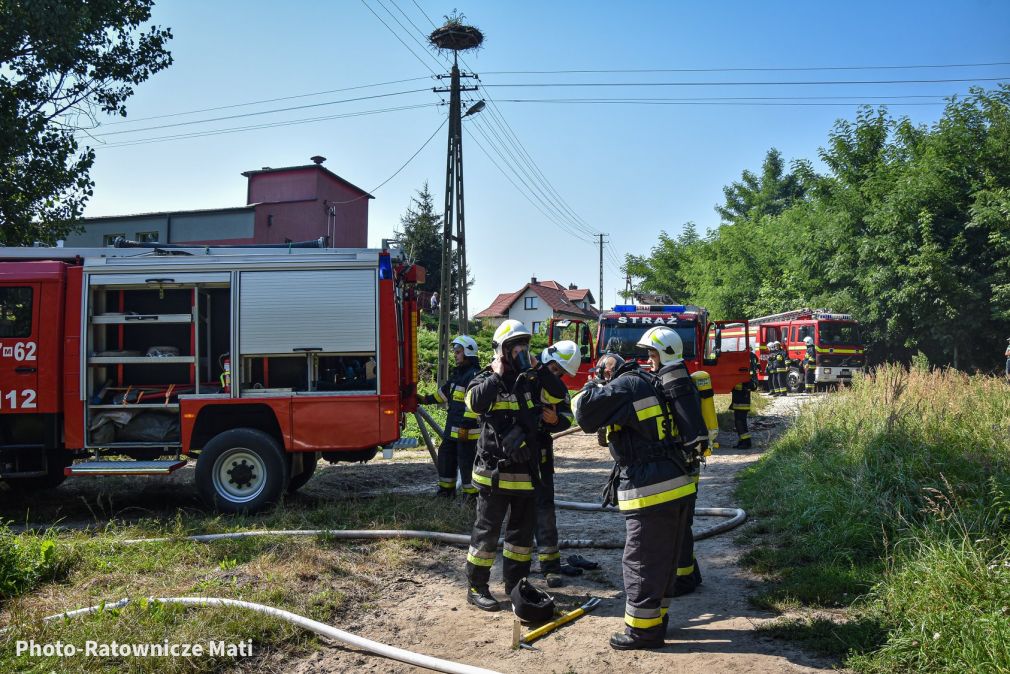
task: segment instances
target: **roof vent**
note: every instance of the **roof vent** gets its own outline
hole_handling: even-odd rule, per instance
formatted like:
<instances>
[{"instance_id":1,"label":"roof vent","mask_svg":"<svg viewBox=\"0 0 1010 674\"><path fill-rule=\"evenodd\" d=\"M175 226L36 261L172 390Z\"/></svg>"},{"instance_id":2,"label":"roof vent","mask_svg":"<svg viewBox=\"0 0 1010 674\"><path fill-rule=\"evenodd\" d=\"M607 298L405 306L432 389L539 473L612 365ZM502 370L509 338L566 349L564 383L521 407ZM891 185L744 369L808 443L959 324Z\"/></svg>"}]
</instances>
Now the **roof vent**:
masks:
<instances>
[{"instance_id":1,"label":"roof vent","mask_svg":"<svg viewBox=\"0 0 1010 674\"><path fill-rule=\"evenodd\" d=\"M310 158L312 162L318 165L321 165L326 159L325 157L318 155L317 155Z\"/></svg>"},{"instance_id":2,"label":"roof vent","mask_svg":"<svg viewBox=\"0 0 1010 674\"><path fill-rule=\"evenodd\" d=\"M569 286L569 290L577 290L578 288L576 284L572 283L570 283Z\"/></svg>"},{"instance_id":3,"label":"roof vent","mask_svg":"<svg viewBox=\"0 0 1010 674\"><path fill-rule=\"evenodd\" d=\"M537 279L534 275L532 278L531 276L531 284L537 284Z\"/></svg>"}]
</instances>

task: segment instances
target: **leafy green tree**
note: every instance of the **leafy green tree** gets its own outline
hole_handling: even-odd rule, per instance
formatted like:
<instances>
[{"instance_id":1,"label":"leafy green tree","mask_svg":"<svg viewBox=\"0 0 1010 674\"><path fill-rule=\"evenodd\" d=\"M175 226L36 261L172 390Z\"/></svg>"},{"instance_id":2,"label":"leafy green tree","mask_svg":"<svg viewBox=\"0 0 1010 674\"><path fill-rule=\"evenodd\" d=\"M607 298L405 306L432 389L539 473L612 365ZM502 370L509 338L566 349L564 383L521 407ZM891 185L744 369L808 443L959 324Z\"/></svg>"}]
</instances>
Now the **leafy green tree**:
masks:
<instances>
[{"instance_id":1,"label":"leafy green tree","mask_svg":"<svg viewBox=\"0 0 1010 674\"><path fill-rule=\"evenodd\" d=\"M743 171L741 179L723 188L725 199L724 205L716 206L716 210L725 222L737 222L745 218L757 218L767 215L777 215L803 196L805 191L798 174L785 172L784 162L780 152L773 147L767 152L759 175L747 170Z\"/></svg>"},{"instance_id":2,"label":"leafy green tree","mask_svg":"<svg viewBox=\"0 0 1010 674\"><path fill-rule=\"evenodd\" d=\"M134 87L173 62L166 46L172 32L155 26L142 33L140 27L149 20L154 0L1 0L0 5L0 135L0 243L23 246L35 240L52 241L73 230L94 187L88 173L94 161L94 150L81 147L75 133L96 126L98 113L126 115L125 101L134 93Z\"/></svg>"}]
</instances>

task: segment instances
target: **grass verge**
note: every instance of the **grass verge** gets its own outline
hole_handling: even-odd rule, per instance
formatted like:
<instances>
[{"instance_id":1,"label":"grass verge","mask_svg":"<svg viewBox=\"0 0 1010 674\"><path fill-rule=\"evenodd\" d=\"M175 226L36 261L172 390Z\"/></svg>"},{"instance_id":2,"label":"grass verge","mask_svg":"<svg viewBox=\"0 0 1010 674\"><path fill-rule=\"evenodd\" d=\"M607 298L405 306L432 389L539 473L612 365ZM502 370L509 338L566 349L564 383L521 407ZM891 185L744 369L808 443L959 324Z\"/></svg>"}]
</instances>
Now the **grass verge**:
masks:
<instances>
[{"instance_id":1,"label":"grass verge","mask_svg":"<svg viewBox=\"0 0 1010 674\"><path fill-rule=\"evenodd\" d=\"M888 366L807 411L758 464L744 472L738 492L745 507L759 522L766 542L746 555L745 562L774 580L771 588L753 599L759 606L781 610L798 607L847 607L845 620L790 620L769 627L770 633L815 644L817 650L846 657L846 664L860 671L1010 672L1010 438L1010 393L1002 379Z\"/></svg>"}]
</instances>

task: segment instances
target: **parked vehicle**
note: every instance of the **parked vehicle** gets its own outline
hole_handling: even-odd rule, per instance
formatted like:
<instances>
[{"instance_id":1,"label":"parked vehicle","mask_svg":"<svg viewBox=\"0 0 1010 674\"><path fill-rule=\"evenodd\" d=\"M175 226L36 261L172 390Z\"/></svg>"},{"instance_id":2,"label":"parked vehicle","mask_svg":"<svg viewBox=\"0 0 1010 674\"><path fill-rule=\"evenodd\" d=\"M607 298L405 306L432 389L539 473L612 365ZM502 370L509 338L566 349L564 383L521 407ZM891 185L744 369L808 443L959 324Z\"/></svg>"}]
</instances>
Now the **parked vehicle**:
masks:
<instances>
[{"instance_id":1,"label":"parked vehicle","mask_svg":"<svg viewBox=\"0 0 1010 674\"><path fill-rule=\"evenodd\" d=\"M665 325L677 331L684 343L684 359L691 373L703 369L711 375L715 393L729 393L737 383L749 381L750 356L747 338L739 342L725 339L726 326L738 326L747 334L747 321L712 321L704 308L684 305L615 305L612 310L601 312L595 342L587 321L553 319L549 326L549 343L570 338L580 344L583 356L578 376L565 379L572 388L581 388L590 376L589 370L600 355L610 352L619 354L626 359L637 359L644 363L647 354L635 345L645 331L657 325Z\"/></svg>"},{"instance_id":2,"label":"parked vehicle","mask_svg":"<svg viewBox=\"0 0 1010 674\"><path fill-rule=\"evenodd\" d=\"M254 512L306 484L321 456L331 461L366 461L399 441L406 414L416 409L417 354L415 285L424 279L424 269L405 263L395 251L367 249L281 248L0 248L0 480L25 491L57 486L67 477L113 475L168 475L196 459L195 484L205 503L226 512Z\"/></svg>"},{"instance_id":3,"label":"parked vehicle","mask_svg":"<svg viewBox=\"0 0 1010 674\"><path fill-rule=\"evenodd\" d=\"M815 349L815 378L817 389L822 390L842 384L850 384L853 377L862 372L865 365L865 351L860 332L859 324L848 314L835 313L829 310L804 308L798 310L750 319L751 330L750 334L751 346L759 356L758 380L768 386L766 370L768 354L767 343L774 341L780 341L788 354L788 368L787 381L790 392L802 392L804 385L802 364L806 351L805 337L813 337ZM738 331L723 335L741 336Z\"/></svg>"}]
</instances>

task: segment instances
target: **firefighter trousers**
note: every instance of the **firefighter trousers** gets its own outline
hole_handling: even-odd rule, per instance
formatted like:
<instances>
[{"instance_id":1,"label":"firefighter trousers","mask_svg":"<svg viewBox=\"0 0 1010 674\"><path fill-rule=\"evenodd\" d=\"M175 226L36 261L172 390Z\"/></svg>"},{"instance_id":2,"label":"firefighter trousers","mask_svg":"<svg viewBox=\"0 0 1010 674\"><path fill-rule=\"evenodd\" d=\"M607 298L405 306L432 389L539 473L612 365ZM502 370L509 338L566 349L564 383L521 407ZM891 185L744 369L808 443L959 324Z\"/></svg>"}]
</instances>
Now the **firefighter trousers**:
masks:
<instances>
[{"instance_id":1,"label":"firefighter trousers","mask_svg":"<svg viewBox=\"0 0 1010 674\"><path fill-rule=\"evenodd\" d=\"M561 565L558 543L559 539L556 520L554 480L554 469L542 464L540 480L535 487L536 512L535 531L535 544L542 573L559 573Z\"/></svg>"},{"instance_id":2,"label":"firefighter trousers","mask_svg":"<svg viewBox=\"0 0 1010 674\"><path fill-rule=\"evenodd\" d=\"M814 393L816 388L816 375L815 366L808 365L805 369L805 393Z\"/></svg>"},{"instance_id":3,"label":"firefighter trousers","mask_svg":"<svg viewBox=\"0 0 1010 674\"><path fill-rule=\"evenodd\" d=\"M682 498L667 504L652 506L626 517L627 538L622 563L626 597L625 632L637 638L647 640L661 640L665 633L663 619L675 593L678 559L693 508L692 499Z\"/></svg>"},{"instance_id":4,"label":"firefighter trousers","mask_svg":"<svg viewBox=\"0 0 1010 674\"><path fill-rule=\"evenodd\" d=\"M477 497L476 518L471 536L466 565L466 574L471 587L481 588L488 584L492 565L495 560L499 537L504 523L503 576L505 589L508 593L522 579L530 575L536 506L534 495L520 495L487 489L480 489Z\"/></svg>"},{"instance_id":5,"label":"firefighter trousers","mask_svg":"<svg viewBox=\"0 0 1010 674\"><path fill-rule=\"evenodd\" d=\"M747 419L751 405L751 396L749 388L739 383L731 392L731 409L733 410L735 427L738 437L739 442L743 443L751 439L751 435L749 431Z\"/></svg>"},{"instance_id":6,"label":"firefighter trousers","mask_svg":"<svg viewBox=\"0 0 1010 674\"><path fill-rule=\"evenodd\" d=\"M674 591L674 596L680 596L694 591L702 582L702 578L699 565L694 552L694 539L692 530L694 510L697 500L697 493L685 498L690 502L686 528L683 536L683 540L678 557Z\"/></svg>"},{"instance_id":7,"label":"firefighter trousers","mask_svg":"<svg viewBox=\"0 0 1010 674\"><path fill-rule=\"evenodd\" d=\"M437 455L438 487L440 491L455 492L457 469L460 477L462 491L467 494L476 494L476 490L471 481L471 475L476 453L476 440L470 441L464 441L448 438L442 441L438 448Z\"/></svg>"}]
</instances>

